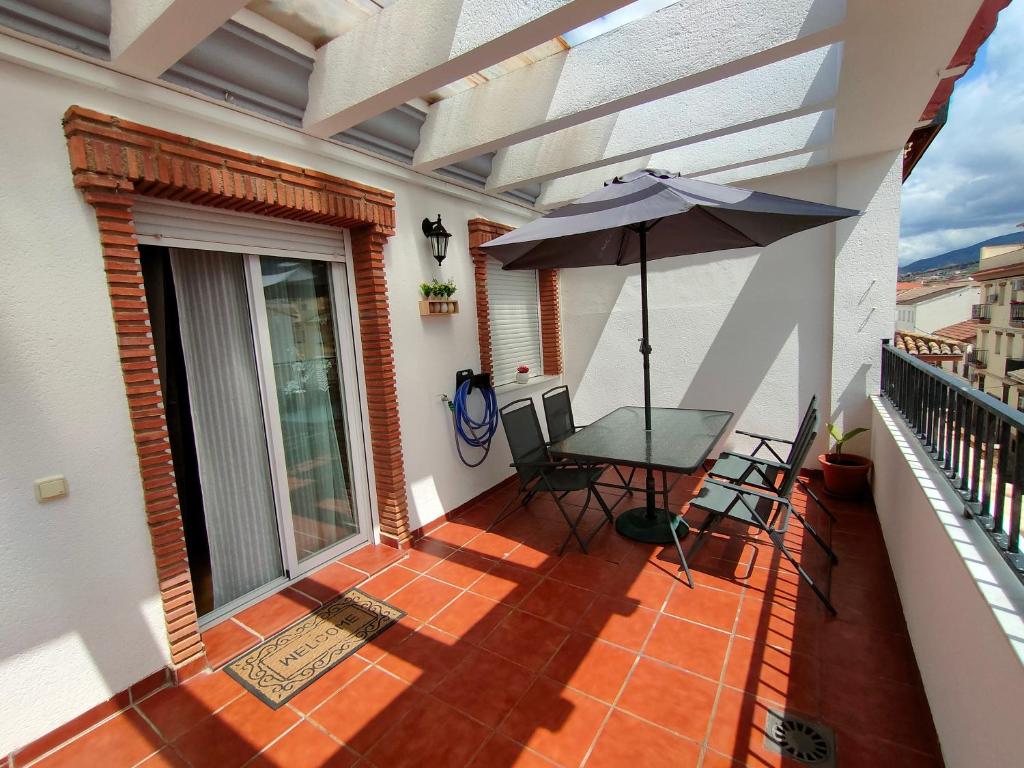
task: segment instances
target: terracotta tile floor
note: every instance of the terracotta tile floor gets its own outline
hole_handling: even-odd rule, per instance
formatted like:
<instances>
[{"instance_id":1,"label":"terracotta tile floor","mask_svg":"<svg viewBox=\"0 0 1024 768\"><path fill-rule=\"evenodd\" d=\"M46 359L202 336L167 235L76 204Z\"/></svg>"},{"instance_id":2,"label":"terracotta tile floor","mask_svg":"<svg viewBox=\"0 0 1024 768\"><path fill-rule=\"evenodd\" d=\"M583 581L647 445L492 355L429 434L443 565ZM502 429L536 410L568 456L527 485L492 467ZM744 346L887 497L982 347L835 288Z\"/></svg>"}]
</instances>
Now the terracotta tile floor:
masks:
<instances>
[{"instance_id":1,"label":"terracotta tile floor","mask_svg":"<svg viewBox=\"0 0 1024 768\"><path fill-rule=\"evenodd\" d=\"M673 579L678 559L673 549L635 544L604 528L585 557L571 544L562 558L555 554L567 530L553 505L539 499L488 535L483 532L509 494L502 490L477 503L458 520L441 526L409 553L362 551L346 564L337 563L205 634L212 656L219 664L352 583L404 609L409 616L274 712L218 671L160 690L32 764L40 766L260 766L302 768L317 766L439 766L493 768L516 766L793 766L763 744L766 710L789 710L834 728L840 768L881 765L942 766L936 740L877 522L870 503L831 502L839 518L832 535L841 563L831 571L832 593L840 614L833 620L768 543L733 528L711 540L692 564L696 590ZM805 567L829 584L825 559L794 521L786 540ZM684 478L672 495L681 509L699 482ZM797 506L819 525L823 516L797 491Z\"/></svg>"}]
</instances>

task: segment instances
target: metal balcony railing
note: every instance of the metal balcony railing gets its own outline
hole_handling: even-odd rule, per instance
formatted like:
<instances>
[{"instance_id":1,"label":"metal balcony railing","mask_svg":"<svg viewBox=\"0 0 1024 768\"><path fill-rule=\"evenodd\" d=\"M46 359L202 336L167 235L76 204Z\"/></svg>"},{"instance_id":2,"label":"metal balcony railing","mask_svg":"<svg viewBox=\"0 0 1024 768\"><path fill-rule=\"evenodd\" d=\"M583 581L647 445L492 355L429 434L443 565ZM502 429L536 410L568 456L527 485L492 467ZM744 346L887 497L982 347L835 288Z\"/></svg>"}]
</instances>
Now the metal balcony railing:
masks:
<instances>
[{"instance_id":1,"label":"metal balcony railing","mask_svg":"<svg viewBox=\"0 0 1024 768\"><path fill-rule=\"evenodd\" d=\"M989 395L973 388L964 380L886 344L882 351L881 391L883 395L901 414L963 501L963 515L976 521L992 544L1024 583L1024 555L1021 550L1021 514L1024 489L1024 414Z\"/></svg>"},{"instance_id":2,"label":"metal balcony railing","mask_svg":"<svg viewBox=\"0 0 1024 768\"><path fill-rule=\"evenodd\" d=\"M972 306L972 319L976 320L982 323L988 323L991 321L990 304L976 304Z\"/></svg>"},{"instance_id":3,"label":"metal balcony railing","mask_svg":"<svg viewBox=\"0 0 1024 768\"><path fill-rule=\"evenodd\" d=\"M1024 302L1012 302L1010 305L1010 324L1013 326L1020 327L1024 326Z\"/></svg>"},{"instance_id":4,"label":"metal balcony railing","mask_svg":"<svg viewBox=\"0 0 1024 768\"><path fill-rule=\"evenodd\" d=\"M980 369L985 369L987 366L987 350L983 349L975 349L967 353L967 360L968 364Z\"/></svg>"}]
</instances>

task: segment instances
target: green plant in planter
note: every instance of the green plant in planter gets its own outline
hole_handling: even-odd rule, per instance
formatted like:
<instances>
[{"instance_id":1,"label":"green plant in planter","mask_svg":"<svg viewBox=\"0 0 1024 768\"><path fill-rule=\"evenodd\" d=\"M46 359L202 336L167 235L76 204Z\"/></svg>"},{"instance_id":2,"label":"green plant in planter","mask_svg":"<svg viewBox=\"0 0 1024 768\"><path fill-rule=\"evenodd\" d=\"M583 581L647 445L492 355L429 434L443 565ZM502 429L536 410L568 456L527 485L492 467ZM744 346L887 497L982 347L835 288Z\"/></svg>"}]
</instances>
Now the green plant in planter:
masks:
<instances>
[{"instance_id":1,"label":"green plant in planter","mask_svg":"<svg viewBox=\"0 0 1024 768\"><path fill-rule=\"evenodd\" d=\"M844 444L853 438L870 430L868 428L858 427L850 430L844 434L839 429L837 425L829 422L828 426L829 432L834 442L834 448L833 453L835 456L834 463L844 463L842 456L842 449Z\"/></svg>"},{"instance_id":2,"label":"green plant in planter","mask_svg":"<svg viewBox=\"0 0 1024 768\"><path fill-rule=\"evenodd\" d=\"M429 299L432 295L433 289L433 283L422 282L419 286L420 291L425 299Z\"/></svg>"},{"instance_id":3,"label":"green plant in planter","mask_svg":"<svg viewBox=\"0 0 1024 768\"><path fill-rule=\"evenodd\" d=\"M457 289L452 279L450 279L445 283L441 284L444 292L445 297L450 299L453 296Z\"/></svg>"}]
</instances>

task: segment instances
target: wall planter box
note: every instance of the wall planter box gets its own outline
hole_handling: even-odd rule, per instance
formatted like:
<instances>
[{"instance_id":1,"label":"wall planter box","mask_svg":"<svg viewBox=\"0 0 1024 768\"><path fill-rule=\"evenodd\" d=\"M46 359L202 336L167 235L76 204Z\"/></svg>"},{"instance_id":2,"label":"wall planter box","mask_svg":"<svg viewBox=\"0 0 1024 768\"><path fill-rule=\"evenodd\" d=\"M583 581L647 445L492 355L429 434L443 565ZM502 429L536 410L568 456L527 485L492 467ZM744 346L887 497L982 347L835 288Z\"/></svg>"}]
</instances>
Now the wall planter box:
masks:
<instances>
[{"instance_id":1,"label":"wall planter box","mask_svg":"<svg viewBox=\"0 0 1024 768\"><path fill-rule=\"evenodd\" d=\"M420 316L439 316L455 314L459 313L459 305L458 301L445 299L441 300L429 299L431 300L420 300L419 303Z\"/></svg>"}]
</instances>

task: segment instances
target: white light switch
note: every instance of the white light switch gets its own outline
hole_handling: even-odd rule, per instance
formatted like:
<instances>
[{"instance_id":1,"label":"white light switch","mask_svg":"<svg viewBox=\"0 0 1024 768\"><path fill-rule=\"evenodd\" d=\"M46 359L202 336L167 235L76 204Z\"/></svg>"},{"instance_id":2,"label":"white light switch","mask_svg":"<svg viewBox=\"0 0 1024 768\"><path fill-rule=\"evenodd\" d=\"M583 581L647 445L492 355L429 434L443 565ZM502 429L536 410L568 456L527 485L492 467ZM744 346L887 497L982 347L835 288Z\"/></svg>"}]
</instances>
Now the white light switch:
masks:
<instances>
[{"instance_id":1,"label":"white light switch","mask_svg":"<svg viewBox=\"0 0 1024 768\"><path fill-rule=\"evenodd\" d=\"M58 475L37 479L34 483L36 497L37 501L48 501L67 496L68 492L67 482L64 476Z\"/></svg>"}]
</instances>

